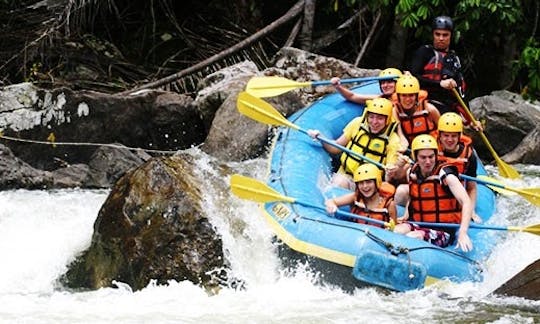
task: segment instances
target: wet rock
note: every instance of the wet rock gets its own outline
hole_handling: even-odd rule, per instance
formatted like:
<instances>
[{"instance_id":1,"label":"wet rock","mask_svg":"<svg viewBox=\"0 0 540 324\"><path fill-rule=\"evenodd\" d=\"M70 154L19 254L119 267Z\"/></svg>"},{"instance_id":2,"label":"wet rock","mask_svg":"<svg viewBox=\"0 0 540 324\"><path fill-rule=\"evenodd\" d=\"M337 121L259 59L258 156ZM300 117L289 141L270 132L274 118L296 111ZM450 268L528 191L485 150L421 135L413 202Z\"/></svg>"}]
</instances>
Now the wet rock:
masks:
<instances>
[{"instance_id":1,"label":"wet rock","mask_svg":"<svg viewBox=\"0 0 540 324\"><path fill-rule=\"evenodd\" d=\"M52 178L50 172L39 170L34 168L20 159L16 157L10 149L0 143L0 189L3 190L20 188L31 189L42 189L47 187L52 184Z\"/></svg>"},{"instance_id":2,"label":"wet rock","mask_svg":"<svg viewBox=\"0 0 540 324\"><path fill-rule=\"evenodd\" d=\"M246 61L223 69L209 75L198 85L201 89L197 94L194 104L199 112L203 121L207 132L209 131L215 116L216 112L230 95L236 96L241 91L243 91L249 79L255 75L258 71L257 66L252 62Z\"/></svg>"},{"instance_id":3,"label":"wet rock","mask_svg":"<svg viewBox=\"0 0 540 324\"><path fill-rule=\"evenodd\" d=\"M87 164L97 147L96 143L121 143L129 147L156 150L174 151L200 144L206 136L203 124L198 112L193 105L190 97L169 92L156 90L144 91L128 96L111 95L89 91L74 91L67 89L57 89L50 91L36 88L28 83L4 88L0 96L0 127L10 139L6 143L17 157L36 168L50 171L61 167L57 161L69 164ZM54 141L59 144L55 146L27 141Z\"/></svg>"},{"instance_id":4,"label":"wet rock","mask_svg":"<svg viewBox=\"0 0 540 324\"><path fill-rule=\"evenodd\" d=\"M106 188L112 187L115 182L129 170L142 164L151 158L151 156L143 151L133 151L118 143L113 143L114 147L105 146L97 149L90 158L89 164L88 164L90 173L88 178L84 185L85 187Z\"/></svg>"},{"instance_id":5,"label":"wet rock","mask_svg":"<svg viewBox=\"0 0 540 324\"><path fill-rule=\"evenodd\" d=\"M503 155L510 152L520 145L527 135L533 131L540 122L540 107L523 99L519 95L506 91L495 91L490 95L476 98L470 102L470 107L473 114L477 120L483 121L485 125L484 130L489 141L499 156ZM475 132L468 132L474 139L476 149L482 159L488 161L493 160L493 157L480 137ZM531 154L525 149L527 146L525 142L520 152L513 153L513 156L528 156ZM522 159L514 159L514 162L522 162Z\"/></svg>"},{"instance_id":6,"label":"wet rock","mask_svg":"<svg viewBox=\"0 0 540 324\"><path fill-rule=\"evenodd\" d=\"M540 127L538 126L526 136L515 149L501 157L505 161L508 163L518 163L533 164L540 165L540 146L538 145L540 142Z\"/></svg>"},{"instance_id":7,"label":"wet rock","mask_svg":"<svg viewBox=\"0 0 540 324\"><path fill-rule=\"evenodd\" d=\"M61 281L68 287L93 289L112 286L113 280L126 283L136 290L146 287L152 279L159 284L165 284L170 280L182 281L187 280L213 290L226 279L226 266L221 239L203 213L200 184L193 174L193 162L191 156L182 154L177 156L165 158L154 158L123 176L115 185L100 211L94 225L94 231L90 247L71 265Z\"/></svg>"},{"instance_id":8,"label":"wet rock","mask_svg":"<svg viewBox=\"0 0 540 324\"><path fill-rule=\"evenodd\" d=\"M57 169L51 172L54 184L50 185L48 189L55 188L65 188L86 187L85 183L86 184L90 175L90 168L85 164L76 164L72 165L69 165L65 167Z\"/></svg>"},{"instance_id":9,"label":"wet rock","mask_svg":"<svg viewBox=\"0 0 540 324\"><path fill-rule=\"evenodd\" d=\"M202 148L205 152L221 160L232 161L239 161L259 156L268 146L270 140L269 125L255 121L250 118L243 115L238 112L236 103L237 99L237 94L229 96L219 109L214 119L209 133ZM300 97L293 93L288 93L278 97L268 98L265 100L284 115L288 116L303 107Z\"/></svg>"},{"instance_id":10,"label":"wet rock","mask_svg":"<svg viewBox=\"0 0 540 324\"><path fill-rule=\"evenodd\" d=\"M533 300L540 300L540 260L537 260L527 267L494 291L495 294L520 297Z\"/></svg>"}]
</instances>

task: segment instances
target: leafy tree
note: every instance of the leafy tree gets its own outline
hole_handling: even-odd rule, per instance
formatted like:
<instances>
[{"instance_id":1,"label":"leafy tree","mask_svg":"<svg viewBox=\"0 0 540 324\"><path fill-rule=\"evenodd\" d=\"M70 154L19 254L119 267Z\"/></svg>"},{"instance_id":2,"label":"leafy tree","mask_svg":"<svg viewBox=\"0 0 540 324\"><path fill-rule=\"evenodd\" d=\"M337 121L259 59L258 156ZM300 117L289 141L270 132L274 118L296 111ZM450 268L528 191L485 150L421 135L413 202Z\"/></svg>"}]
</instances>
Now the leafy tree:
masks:
<instances>
[{"instance_id":1,"label":"leafy tree","mask_svg":"<svg viewBox=\"0 0 540 324\"><path fill-rule=\"evenodd\" d=\"M521 92L524 98L532 100L540 99L540 43L530 37L520 56L519 60L515 61L515 73L519 74L520 70L525 70L528 82Z\"/></svg>"}]
</instances>

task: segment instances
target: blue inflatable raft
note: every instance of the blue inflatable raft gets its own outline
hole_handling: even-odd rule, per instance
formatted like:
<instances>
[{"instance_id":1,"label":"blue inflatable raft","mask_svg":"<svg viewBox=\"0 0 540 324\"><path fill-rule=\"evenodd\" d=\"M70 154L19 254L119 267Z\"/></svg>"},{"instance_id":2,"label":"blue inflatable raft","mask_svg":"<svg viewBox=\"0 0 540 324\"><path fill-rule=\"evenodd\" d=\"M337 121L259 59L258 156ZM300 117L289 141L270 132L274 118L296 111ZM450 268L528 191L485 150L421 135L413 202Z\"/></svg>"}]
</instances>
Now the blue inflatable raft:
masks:
<instances>
[{"instance_id":1,"label":"blue inflatable raft","mask_svg":"<svg viewBox=\"0 0 540 324\"><path fill-rule=\"evenodd\" d=\"M331 158L321 145L302 132L290 128L280 127L274 140L267 184L282 195L291 197L309 204L291 203L280 201L261 204L262 210L276 236L289 247L298 252L350 268L350 275L363 284L373 285L399 291L418 289L440 280L448 280L457 282L482 280L482 263L488 256L495 243L495 232L471 227L468 231L475 248L466 254L452 246L443 249L428 243L373 226L355 223L328 215L323 209L307 206L324 206L324 200L345 193L344 189L332 188L329 184L332 173ZM363 112L363 107L346 101L340 94L330 94L290 116L289 120L303 129L318 129L327 138L334 139L340 136L345 125ZM475 212L486 222L492 216L495 206L495 195L490 189L479 183ZM379 89L377 81L354 88L355 93L377 93ZM485 169L479 160L478 174L486 174Z\"/></svg>"}]
</instances>

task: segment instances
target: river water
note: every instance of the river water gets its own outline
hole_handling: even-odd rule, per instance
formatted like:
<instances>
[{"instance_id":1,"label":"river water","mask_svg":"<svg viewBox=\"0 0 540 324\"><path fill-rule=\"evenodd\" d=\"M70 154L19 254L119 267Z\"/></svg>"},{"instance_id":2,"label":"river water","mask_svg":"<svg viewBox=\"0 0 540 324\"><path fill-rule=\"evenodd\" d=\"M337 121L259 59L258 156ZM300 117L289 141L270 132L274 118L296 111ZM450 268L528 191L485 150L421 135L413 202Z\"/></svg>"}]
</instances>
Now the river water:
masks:
<instances>
[{"instance_id":1,"label":"river water","mask_svg":"<svg viewBox=\"0 0 540 324\"><path fill-rule=\"evenodd\" d=\"M527 265L540 258L540 236L525 233L501 232L500 241L493 253L486 262L486 274L483 282L457 284L446 282L417 291L394 293L372 288L357 289L348 294L338 287L316 284L319 275L310 271L309 265L301 264L292 272L281 267L271 233L255 203L239 200L226 191L213 190L209 179L205 200L209 218L222 236L233 275L246 281L245 290L223 289L216 295L210 296L202 289L188 282L171 282L165 286L151 284L143 290L133 291L124 283L116 283L117 287L84 292L67 291L56 282L77 254L89 246L97 213L108 194L107 190L3 191L0 196L0 322L11 323L241 323L442 323L540 323L540 302L511 297L493 296L491 292ZM524 226L540 223L540 210L518 196L498 198L496 214L490 223L505 226ZM504 181L509 187L540 187L540 166L518 166L518 170L525 176L523 180ZM265 159L258 159L229 165L234 172L263 179L267 168ZM209 158L197 150L191 150L201 170L207 168ZM496 167L488 167L489 172L496 173Z\"/></svg>"}]
</instances>

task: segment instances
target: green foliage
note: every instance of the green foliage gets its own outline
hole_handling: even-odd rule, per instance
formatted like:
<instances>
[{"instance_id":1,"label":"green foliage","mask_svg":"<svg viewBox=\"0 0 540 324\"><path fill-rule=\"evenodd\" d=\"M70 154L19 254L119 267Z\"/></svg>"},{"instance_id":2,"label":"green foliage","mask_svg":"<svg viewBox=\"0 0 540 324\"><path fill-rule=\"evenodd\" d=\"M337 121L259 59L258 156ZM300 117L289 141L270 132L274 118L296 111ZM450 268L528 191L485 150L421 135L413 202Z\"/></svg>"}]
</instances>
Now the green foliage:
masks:
<instances>
[{"instance_id":1,"label":"green foliage","mask_svg":"<svg viewBox=\"0 0 540 324\"><path fill-rule=\"evenodd\" d=\"M463 24L459 27L462 27L464 31L468 31L472 27L487 20L486 17L491 21L497 22L497 27L500 31L501 28L515 28L515 23L522 18L523 14L522 9L523 7L520 0L464 0L457 3L455 14L456 16L467 20L469 24Z\"/></svg>"},{"instance_id":2,"label":"green foliage","mask_svg":"<svg viewBox=\"0 0 540 324\"><path fill-rule=\"evenodd\" d=\"M401 19L401 26L409 28L419 28L417 34L427 32L428 28L424 27L426 22L439 15L444 14L453 17L456 24L456 34L454 39L458 40L462 34L480 27L485 28L490 26L486 24L486 17L489 17L489 21L497 22L491 26L491 32L497 32L503 28L510 28L515 29L515 24L523 17L521 0L464 0L453 2L454 1L432 0L399 0L395 8L395 12Z\"/></svg>"},{"instance_id":3,"label":"green foliage","mask_svg":"<svg viewBox=\"0 0 540 324\"><path fill-rule=\"evenodd\" d=\"M351 8L358 7L358 5L366 5L370 8L374 10L385 8L391 5L391 1L389 0L337 0L333 0L332 5L334 11L338 11L341 8L340 5L342 2L345 8Z\"/></svg>"},{"instance_id":4,"label":"green foliage","mask_svg":"<svg viewBox=\"0 0 540 324\"><path fill-rule=\"evenodd\" d=\"M519 60L514 62L515 74L520 74L518 73L525 70L527 77L527 85L522 89L522 94L525 99L536 100L540 99L540 44L531 37L527 42L525 47L521 53Z\"/></svg>"},{"instance_id":5,"label":"green foliage","mask_svg":"<svg viewBox=\"0 0 540 324\"><path fill-rule=\"evenodd\" d=\"M27 82L34 82L37 78L37 77L41 72L42 68L42 64L39 62L34 62L31 66L28 71L28 74L24 77L24 81Z\"/></svg>"}]
</instances>

